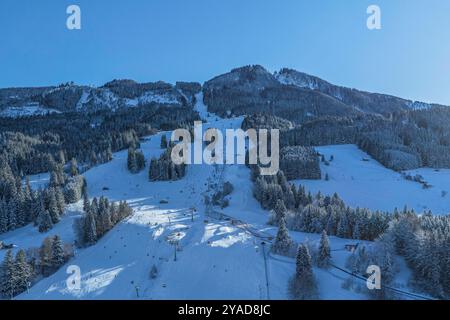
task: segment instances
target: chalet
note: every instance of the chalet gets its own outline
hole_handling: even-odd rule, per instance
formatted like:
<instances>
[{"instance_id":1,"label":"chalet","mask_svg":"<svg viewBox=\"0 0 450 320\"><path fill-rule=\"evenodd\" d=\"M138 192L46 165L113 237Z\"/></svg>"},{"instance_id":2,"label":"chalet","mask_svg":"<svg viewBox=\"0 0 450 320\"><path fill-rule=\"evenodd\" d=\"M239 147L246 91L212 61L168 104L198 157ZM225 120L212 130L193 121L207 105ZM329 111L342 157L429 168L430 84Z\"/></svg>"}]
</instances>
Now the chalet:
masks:
<instances>
[{"instance_id":1,"label":"chalet","mask_svg":"<svg viewBox=\"0 0 450 320\"><path fill-rule=\"evenodd\" d=\"M353 253L354 252L355 252L358 247L359 243L355 243L357 244L346 244L344 248L346 249L344 250L346 250Z\"/></svg>"}]
</instances>

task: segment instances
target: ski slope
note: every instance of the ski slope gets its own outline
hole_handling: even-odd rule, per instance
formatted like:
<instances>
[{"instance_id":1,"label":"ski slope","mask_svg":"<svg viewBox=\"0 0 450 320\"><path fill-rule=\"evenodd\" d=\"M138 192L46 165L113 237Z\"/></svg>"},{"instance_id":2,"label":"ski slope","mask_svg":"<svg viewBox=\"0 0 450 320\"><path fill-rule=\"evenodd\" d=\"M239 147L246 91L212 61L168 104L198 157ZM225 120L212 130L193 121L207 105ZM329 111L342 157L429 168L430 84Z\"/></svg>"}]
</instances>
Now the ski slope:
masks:
<instances>
[{"instance_id":1,"label":"ski slope","mask_svg":"<svg viewBox=\"0 0 450 320\"><path fill-rule=\"evenodd\" d=\"M38 282L27 292L20 295L17 299L254 299L288 299L288 281L295 271L294 259L270 255L266 238L276 236L276 228L266 225L269 213L261 208L253 196L249 169L243 165L188 165L186 177L178 181L152 182L148 181L148 163L150 158L159 156L163 151L160 147L160 136L166 132L146 138L141 145L147 161L146 169L137 174L130 174L127 169L127 150L115 153L111 162L89 169L84 174L88 184L89 197L107 196L112 201L127 200L134 212L132 216L115 227L93 246L77 250L74 258L53 275ZM81 202L70 207L58 225L46 234L40 234L31 225L0 236L0 240L17 245L15 250L39 246L45 236L58 233L67 243L74 240L72 228L73 219L81 215ZM348 277L335 269L323 270L315 268L320 297L324 299L367 299L365 295L343 289L342 282ZM203 203L203 196L214 193L213 184L229 181L234 185L234 190L229 197L231 205L220 212L242 223L235 224L229 219L216 219L210 216ZM200 96L196 107L209 122L203 125L204 130L211 126L222 130L240 127L243 118L220 119L208 114ZM344 250L344 245L355 241L330 237L333 263L343 267L350 252ZM69 265L79 266L81 273L81 285L79 290L69 290L66 283L69 276L66 272ZM306 241L318 242L321 235L291 232L291 237L298 243ZM45 184L46 175L31 178L34 187ZM401 282L407 283L409 276L405 267L398 277ZM149 276L153 264L158 268L158 276L153 279ZM340 154L335 154L336 159L332 166L339 163ZM178 242L177 251L173 241Z\"/></svg>"},{"instance_id":2,"label":"ski slope","mask_svg":"<svg viewBox=\"0 0 450 320\"><path fill-rule=\"evenodd\" d=\"M419 213L429 209L435 214L448 214L450 210L450 195L443 196L443 191L450 192L450 169L436 170L424 168L406 172L412 175L419 174L433 187L429 189L423 189L420 183L406 180L399 173L386 168L354 145L334 145L314 148L320 153L324 155L327 160L333 155L334 159L328 166L321 162L322 180L295 180L294 183L305 186L307 190L316 193L320 191L324 194L331 195L336 192L350 207L361 207L392 212L395 208L402 209L406 205ZM323 179L327 173L330 181Z\"/></svg>"}]
</instances>

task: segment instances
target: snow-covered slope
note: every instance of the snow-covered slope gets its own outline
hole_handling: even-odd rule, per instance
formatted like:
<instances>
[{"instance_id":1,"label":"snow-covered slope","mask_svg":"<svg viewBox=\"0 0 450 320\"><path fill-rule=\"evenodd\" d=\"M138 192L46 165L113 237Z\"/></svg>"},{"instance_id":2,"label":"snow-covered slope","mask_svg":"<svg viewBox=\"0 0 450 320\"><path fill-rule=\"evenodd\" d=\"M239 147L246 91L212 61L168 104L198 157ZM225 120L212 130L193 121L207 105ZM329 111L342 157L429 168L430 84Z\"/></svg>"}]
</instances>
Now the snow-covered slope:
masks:
<instances>
[{"instance_id":1,"label":"snow-covered slope","mask_svg":"<svg viewBox=\"0 0 450 320\"><path fill-rule=\"evenodd\" d=\"M111 162L93 168L85 172L90 197L105 196L114 201L127 200L135 212L129 219L120 223L92 247L77 250L74 258L53 275L40 281L30 289L29 293L23 293L17 299L288 299L287 290L289 278L295 273L295 263L293 259L268 254L269 238L275 236L277 229L266 224L269 213L261 208L253 196L249 169L242 165L189 165L185 178L171 182L148 182L148 159L161 155L160 142L161 133L146 139L141 145L147 160L147 169L137 174L129 173L126 166L127 151L115 153ZM49 235L60 234L65 242L71 242L75 238L71 227L74 218L80 215L82 206L81 202L72 206L59 224L47 234L40 234L31 225L0 236L0 240L17 245L15 249L39 246L43 238ZM323 270L315 268L321 299L365 299L365 295L343 289L342 282L349 276L335 269ZM235 188L230 197L230 206L221 211L226 218L218 220L210 216L203 203L204 196L213 192L212 185L229 180ZM198 94L196 108L210 122L204 125L205 130L211 126L221 129L241 127L242 118L221 119L207 114ZM333 262L342 268L350 253L344 249L344 245L355 241L330 237ZM81 271L81 289L72 291L67 288L66 281L69 276L66 272L68 265L77 265ZM320 235L291 232L292 238L299 243L305 241L318 242ZM31 179L34 188L46 182L46 174ZM336 159L329 168L337 165L344 156L334 151ZM154 264L158 270L158 275L154 280L150 276L150 270ZM410 273L402 272L400 277L406 283ZM175 258L175 247L170 243L175 239L179 243ZM351 151L355 147L343 146Z\"/></svg>"},{"instance_id":2,"label":"snow-covered slope","mask_svg":"<svg viewBox=\"0 0 450 320\"><path fill-rule=\"evenodd\" d=\"M57 110L48 108L45 108L37 104L32 104L34 105L25 105L21 107L8 107L2 111L0 113L0 117L3 117L14 118L32 116L41 115L45 115L53 113L61 113Z\"/></svg>"},{"instance_id":3,"label":"snow-covered slope","mask_svg":"<svg viewBox=\"0 0 450 320\"><path fill-rule=\"evenodd\" d=\"M396 208L401 209L406 205L419 213L429 209L435 214L448 214L450 210L450 196L445 193L450 191L450 170L419 169L408 172L413 175L418 174L422 175L427 182L433 186L429 189L424 189L420 183L409 181L403 178L401 174L385 168L379 163L354 145L335 145L331 146L316 147L317 151L325 156L327 160L333 155L334 159L328 166L321 162L322 180L296 180L295 183L304 185L309 190L316 192L320 191L325 194L332 194L336 192L349 205L353 207L362 207L387 211L392 211ZM324 180L326 173L329 177L329 181Z\"/></svg>"}]
</instances>

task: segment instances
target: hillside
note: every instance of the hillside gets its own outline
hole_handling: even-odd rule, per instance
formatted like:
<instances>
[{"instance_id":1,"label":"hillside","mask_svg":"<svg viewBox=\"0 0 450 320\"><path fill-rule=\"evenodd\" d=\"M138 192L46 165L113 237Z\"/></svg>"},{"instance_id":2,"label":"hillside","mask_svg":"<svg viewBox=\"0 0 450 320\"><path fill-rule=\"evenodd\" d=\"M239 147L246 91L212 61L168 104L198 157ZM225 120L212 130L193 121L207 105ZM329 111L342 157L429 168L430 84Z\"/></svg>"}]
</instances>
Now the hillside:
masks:
<instances>
[{"instance_id":1,"label":"hillside","mask_svg":"<svg viewBox=\"0 0 450 320\"><path fill-rule=\"evenodd\" d=\"M315 147L317 151L328 159L333 155L333 160L325 164L321 161L322 180L295 180L296 184L303 185L309 190L330 195L337 192L347 204L353 207L360 207L392 212L395 208L402 210L405 205L419 213L430 210L435 214L447 215L450 210L450 199L446 194L449 188L448 181L450 170L444 169L438 171L424 168L405 172L413 176L420 174L432 187L428 189L424 189L421 183L407 180L399 173L385 168L379 163L354 145L336 145L330 146ZM329 181L324 179L328 173Z\"/></svg>"},{"instance_id":2,"label":"hillside","mask_svg":"<svg viewBox=\"0 0 450 320\"><path fill-rule=\"evenodd\" d=\"M111 201L127 200L134 210L133 216L118 225L92 247L77 250L74 257L56 273L40 281L27 292L20 295L18 299L287 299L287 284L295 269L294 259L269 254L267 246L263 247L262 242L270 242L267 236L274 237L277 231L276 227L266 225L270 214L261 208L253 197L249 169L244 166L225 166L189 165L186 177L178 181L166 182L148 182L147 169L134 175L126 169L126 151L114 153L112 161L95 167L84 173L90 197L107 196ZM59 224L47 233L41 234L29 226L1 235L0 240L17 245L15 250L29 248L41 242L44 237L54 234L60 234L63 240L69 242L73 241L75 235L70 227L74 219L82 213L82 202L71 207ZM321 299L366 299L366 295L341 288L344 281L349 276L337 269L323 270L314 267ZM213 193L215 186L222 181L230 181L234 187L230 200L230 206L221 211L225 215L240 223L235 224L229 218L219 220L210 215L203 202L203 195ZM352 254L344 249L345 245L356 241L330 237L333 261L337 266L345 267L345 261ZM80 266L82 276L81 290L69 291L66 285L66 268L70 265ZM159 145L161 133L145 139L141 147L147 157L158 156L162 151ZM210 117L211 123L205 124L204 129L212 125L221 129L241 127L242 118L223 120ZM298 243L305 241L318 244L319 235L290 231L291 237ZM396 279L396 286L404 289L411 274L403 265ZM42 186L48 178L44 174L31 178L33 189ZM148 274L154 264L158 270L158 276L153 280ZM175 262L174 247L169 242L176 239L179 243ZM198 102L195 109L206 115L205 106ZM0 251L1 259L5 251ZM165 205L160 200L167 200Z\"/></svg>"}]
</instances>

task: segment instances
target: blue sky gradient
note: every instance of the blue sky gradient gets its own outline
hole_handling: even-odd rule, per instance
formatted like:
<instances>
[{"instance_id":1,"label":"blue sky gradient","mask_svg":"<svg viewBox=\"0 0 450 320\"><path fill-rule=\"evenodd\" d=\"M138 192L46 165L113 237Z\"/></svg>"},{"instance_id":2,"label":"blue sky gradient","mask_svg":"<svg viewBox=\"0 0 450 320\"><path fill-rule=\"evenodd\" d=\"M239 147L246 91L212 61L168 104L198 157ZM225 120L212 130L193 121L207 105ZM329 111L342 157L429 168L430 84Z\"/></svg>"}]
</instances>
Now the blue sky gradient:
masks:
<instances>
[{"instance_id":1,"label":"blue sky gradient","mask_svg":"<svg viewBox=\"0 0 450 320\"><path fill-rule=\"evenodd\" d=\"M391 94L407 98L450 105L450 1L440 0L253 0L0 0L0 87L52 85L69 81L81 84L100 85L114 78L130 78L140 82L162 80L173 83L178 80L203 82L234 67L250 64L260 64L273 71L283 67L289 67L321 77L333 83L364 90ZM66 27L66 7L71 4L78 4L82 11L82 31L69 31ZM371 31L366 28L366 9L371 4L380 5L382 12L382 30Z\"/></svg>"}]
</instances>

